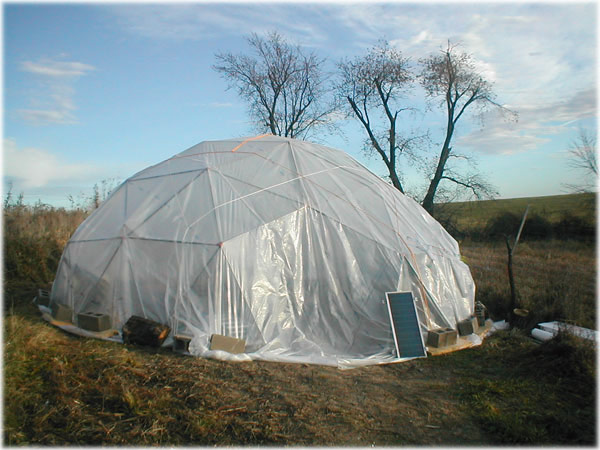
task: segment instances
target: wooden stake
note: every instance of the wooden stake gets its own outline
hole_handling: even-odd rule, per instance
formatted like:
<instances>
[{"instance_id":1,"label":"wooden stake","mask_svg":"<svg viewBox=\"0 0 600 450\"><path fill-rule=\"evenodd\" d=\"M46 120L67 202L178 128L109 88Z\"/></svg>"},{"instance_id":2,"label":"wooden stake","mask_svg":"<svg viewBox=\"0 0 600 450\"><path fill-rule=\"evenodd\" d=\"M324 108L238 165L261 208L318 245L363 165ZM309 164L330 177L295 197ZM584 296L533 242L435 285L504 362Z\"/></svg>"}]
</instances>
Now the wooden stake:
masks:
<instances>
[{"instance_id":1,"label":"wooden stake","mask_svg":"<svg viewBox=\"0 0 600 450\"><path fill-rule=\"evenodd\" d=\"M508 270L509 280L511 292L510 315L510 324L512 328L516 318L514 311L517 307L517 295L513 271L513 256L517 246L526 220L530 205L528 205L525 211L516 237L512 247L509 241L509 235L506 236L506 243L508 254Z\"/></svg>"}]
</instances>

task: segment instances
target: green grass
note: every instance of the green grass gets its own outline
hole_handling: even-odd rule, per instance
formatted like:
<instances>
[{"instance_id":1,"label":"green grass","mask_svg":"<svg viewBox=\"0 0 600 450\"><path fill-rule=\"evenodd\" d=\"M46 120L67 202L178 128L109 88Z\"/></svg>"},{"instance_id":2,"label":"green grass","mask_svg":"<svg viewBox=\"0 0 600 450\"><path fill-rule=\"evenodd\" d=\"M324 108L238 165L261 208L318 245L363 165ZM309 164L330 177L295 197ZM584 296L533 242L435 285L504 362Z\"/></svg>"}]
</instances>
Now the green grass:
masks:
<instances>
[{"instance_id":1,"label":"green grass","mask_svg":"<svg viewBox=\"0 0 600 450\"><path fill-rule=\"evenodd\" d=\"M294 445L309 446L432 445L596 445L596 378L595 349L585 342L564 336L539 346L528 337L528 331L537 321L563 319L595 329L596 256L594 241L523 238L515 254L514 267L520 306L530 310L530 316L519 323L519 328L491 336L479 347L442 356L398 364L368 367L346 371L321 366L259 362L235 363L180 356L167 349L156 350L75 337L45 323L31 302L38 286L50 287L63 246L87 213L44 207L7 204L4 211L4 445L127 445L131 446L182 445ZM461 241L461 251L475 278L478 299L486 305L496 320L507 317L509 290L506 268L506 248L502 241L466 238ZM526 199L543 218L553 222L566 214L586 214L577 203L586 197ZM504 212L497 204L481 204L471 218L463 208L460 219L466 228L485 222L487 216ZM524 200L502 201L507 210L519 211Z\"/></svg>"},{"instance_id":2,"label":"green grass","mask_svg":"<svg viewBox=\"0 0 600 450\"><path fill-rule=\"evenodd\" d=\"M465 374L472 372L473 352L477 354L482 368L478 377L465 377L461 397L471 409L473 417L487 432L495 436L498 441L504 444L553 445L588 445L595 441L595 384L595 349L591 343L580 341L568 335L562 335L542 345L535 344L525 339L519 331L502 332L487 341L483 349L458 352L453 355L455 368Z\"/></svg>"},{"instance_id":3,"label":"green grass","mask_svg":"<svg viewBox=\"0 0 600 450\"><path fill-rule=\"evenodd\" d=\"M528 217L541 217L550 223L555 224L567 216L574 216L593 226L596 224L596 193L583 193L581 194L570 194L554 196L507 199L450 203L436 206L436 216L443 222L450 221L457 229L467 233L471 231L484 229L490 220L504 213L511 213L521 218L529 204L530 207ZM512 231L508 230L509 235Z\"/></svg>"}]
</instances>

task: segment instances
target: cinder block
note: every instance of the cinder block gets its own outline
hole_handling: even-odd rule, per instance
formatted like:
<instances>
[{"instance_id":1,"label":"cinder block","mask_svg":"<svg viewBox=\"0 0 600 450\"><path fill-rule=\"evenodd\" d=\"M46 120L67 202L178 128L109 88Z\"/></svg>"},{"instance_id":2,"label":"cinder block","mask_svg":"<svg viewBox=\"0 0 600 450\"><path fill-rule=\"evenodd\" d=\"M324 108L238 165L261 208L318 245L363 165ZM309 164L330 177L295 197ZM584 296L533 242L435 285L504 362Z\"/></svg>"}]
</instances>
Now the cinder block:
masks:
<instances>
[{"instance_id":1,"label":"cinder block","mask_svg":"<svg viewBox=\"0 0 600 450\"><path fill-rule=\"evenodd\" d=\"M50 293L46 290L42 289L38 289L38 294L36 298L35 303L42 306L49 307L50 305Z\"/></svg>"},{"instance_id":2,"label":"cinder block","mask_svg":"<svg viewBox=\"0 0 600 450\"><path fill-rule=\"evenodd\" d=\"M212 334L210 342L210 350L221 350L226 351L232 353L245 353L245 340L216 334Z\"/></svg>"},{"instance_id":3,"label":"cinder block","mask_svg":"<svg viewBox=\"0 0 600 450\"><path fill-rule=\"evenodd\" d=\"M485 314L482 310L482 312L477 312L476 316L478 328L479 327L485 326Z\"/></svg>"},{"instance_id":4,"label":"cinder block","mask_svg":"<svg viewBox=\"0 0 600 450\"><path fill-rule=\"evenodd\" d=\"M52 303L51 306L52 317L58 321L72 323L73 316L73 312L72 308L62 304L58 303Z\"/></svg>"},{"instance_id":5,"label":"cinder block","mask_svg":"<svg viewBox=\"0 0 600 450\"><path fill-rule=\"evenodd\" d=\"M457 323L458 329L458 333L462 336L473 334L478 329L477 318L475 317L471 317L467 319Z\"/></svg>"},{"instance_id":6,"label":"cinder block","mask_svg":"<svg viewBox=\"0 0 600 450\"><path fill-rule=\"evenodd\" d=\"M457 333L454 329L450 328L439 328L428 332L427 345L432 347L439 348L450 346L456 344L457 338Z\"/></svg>"},{"instance_id":7,"label":"cinder block","mask_svg":"<svg viewBox=\"0 0 600 450\"><path fill-rule=\"evenodd\" d=\"M440 328L439 329L429 330L427 338L427 346L438 348L445 347L447 342L447 336L444 329Z\"/></svg>"},{"instance_id":8,"label":"cinder block","mask_svg":"<svg viewBox=\"0 0 600 450\"><path fill-rule=\"evenodd\" d=\"M91 331L98 332L106 330L111 328L111 320L109 316L105 314L90 312L86 312L84 313L80 313L77 315L78 325L80 328Z\"/></svg>"},{"instance_id":9,"label":"cinder block","mask_svg":"<svg viewBox=\"0 0 600 450\"><path fill-rule=\"evenodd\" d=\"M185 353L189 352L189 345L192 339L192 337L191 336L181 335L175 335L174 338L174 342L173 351L181 353Z\"/></svg>"},{"instance_id":10,"label":"cinder block","mask_svg":"<svg viewBox=\"0 0 600 450\"><path fill-rule=\"evenodd\" d=\"M446 340L446 346L451 346L457 343L457 331L451 328L446 328L444 329Z\"/></svg>"},{"instance_id":11,"label":"cinder block","mask_svg":"<svg viewBox=\"0 0 600 450\"><path fill-rule=\"evenodd\" d=\"M475 305L475 314L474 314L477 319L477 323L479 327L485 326L485 322L486 308L481 302L477 301Z\"/></svg>"}]
</instances>

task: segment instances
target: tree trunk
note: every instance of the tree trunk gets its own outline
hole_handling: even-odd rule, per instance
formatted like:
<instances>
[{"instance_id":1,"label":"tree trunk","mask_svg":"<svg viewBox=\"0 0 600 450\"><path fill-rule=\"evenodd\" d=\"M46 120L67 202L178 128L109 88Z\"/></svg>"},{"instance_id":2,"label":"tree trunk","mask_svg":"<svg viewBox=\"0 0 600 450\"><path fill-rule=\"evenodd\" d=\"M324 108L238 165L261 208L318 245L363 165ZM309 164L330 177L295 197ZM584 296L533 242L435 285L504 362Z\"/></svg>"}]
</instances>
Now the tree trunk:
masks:
<instances>
[{"instance_id":1,"label":"tree trunk","mask_svg":"<svg viewBox=\"0 0 600 450\"><path fill-rule=\"evenodd\" d=\"M447 132L438 163L435 174L431 181L427 192L422 202L423 208L432 215L434 211L434 200L436 192L443 175L445 166L451 151L450 143L452 138L454 127L453 115L454 113L454 109L449 107L448 115L449 113L447 128Z\"/></svg>"},{"instance_id":2,"label":"tree trunk","mask_svg":"<svg viewBox=\"0 0 600 450\"><path fill-rule=\"evenodd\" d=\"M434 200L437 189L442 178L444 172L444 168L450 153L451 149L445 145L442 150L436 171L433 178L430 183L427 193L422 202L422 206L429 214L433 215L434 211Z\"/></svg>"},{"instance_id":3,"label":"tree trunk","mask_svg":"<svg viewBox=\"0 0 600 450\"><path fill-rule=\"evenodd\" d=\"M395 168L393 168L388 166L389 173L391 181L392 181L392 185L402 193L404 193L400 180L396 173Z\"/></svg>"}]
</instances>

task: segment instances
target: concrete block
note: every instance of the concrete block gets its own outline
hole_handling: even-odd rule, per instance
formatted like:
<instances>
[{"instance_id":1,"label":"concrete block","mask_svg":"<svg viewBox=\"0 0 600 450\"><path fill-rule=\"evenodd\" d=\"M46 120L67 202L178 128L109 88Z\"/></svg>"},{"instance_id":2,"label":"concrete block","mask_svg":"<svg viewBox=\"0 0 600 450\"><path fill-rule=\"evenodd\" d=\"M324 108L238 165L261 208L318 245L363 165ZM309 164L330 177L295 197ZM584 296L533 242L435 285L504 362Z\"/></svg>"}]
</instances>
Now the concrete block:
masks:
<instances>
[{"instance_id":1,"label":"concrete block","mask_svg":"<svg viewBox=\"0 0 600 450\"><path fill-rule=\"evenodd\" d=\"M477 319L477 323L479 327L485 326L486 307L480 302L478 300L475 304L475 314L474 314Z\"/></svg>"},{"instance_id":2,"label":"concrete block","mask_svg":"<svg viewBox=\"0 0 600 450\"><path fill-rule=\"evenodd\" d=\"M52 303L51 306L52 317L58 321L72 323L73 317L73 312L72 308L62 304L58 303Z\"/></svg>"},{"instance_id":3,"label":"concrete block","mask_svg":"<svg viewBox=\"0 0 600 450\"><path fill-rule=\"evenodd\" d=\"M429 330L427 338L427 346L438 348L444 347L446 346L447 336L444 329L440 328L439 329Z\"/></svg>"},{"instance_id":4,"label":"concrete block","mask_svg":"<svg viewBox=\"0 0 600 450\"><path fill-rule=\"evenodd\" d=\"M485 326L485 315L483 311L480 313L478 312L476 316L477 322L478 327L482 327Z\"/></svg>"},{"instance_id":5,"label":"concrete block","mask_svg":"<svg viewBox=\"0 0 600 450\"><path fill-rule=\"evenodd\" d=\"M457 333L454 329L450 328L438 328L440 329L435 329L428 332L427 342L427 346L439 348L450 346L456 344L457 340Z\"/></svg>"},{"instance_id":6,"label":"concrete block","mask_svg":"<svg viewBox=\"0 0 600 450\"><path fill-rule=\"evenodd\" d=\"M192 336L182 335L175 335L174 338L174 342L173 351L180 353L188 353L189 351L189 345L192 339Z\"/></svg>"},{"instance_id":7,"label":"concrete block","mask_svg":"<svg viewBox=\"0 0 600 450\"><path fill-rule=\"evenodd\" d=\"M451 328L445 328L446 346L451 346L457 343L457 331Z\"/></svg>"},{"instance_id":8,"label":"concrete block","mask_svg":"<svg viewBox=\"0 0 600 450\"><path fill-rule=\"evenodd\" d=\"M478 330L478 325L476 317L471 317L467 319L457 323L459 335L463 336L472 334Z\"/></svg>"},{"instance_id":9,"label":"concrete block","mask_svg":"<svg viewBox=\"0 0 600 450\"><path fill-rule=\"evenodd\" d=\"M77 315L78 326L83 329L91 331L98 332L106 330L111 328L111 320L109 316L105 314L90 312L84 312Z\"/></svg>"},{"instance_id":10,"label":"concrete block","mask_svg":"<svg viewBox=\"0 0 600 450\"><path fill-rule=\"evenodd\" d=\"M46 290L42 289L38 289L38 294L35 301L36 304L41 306L50 307L50 293Z\"/></svg>"}]
</instances>

